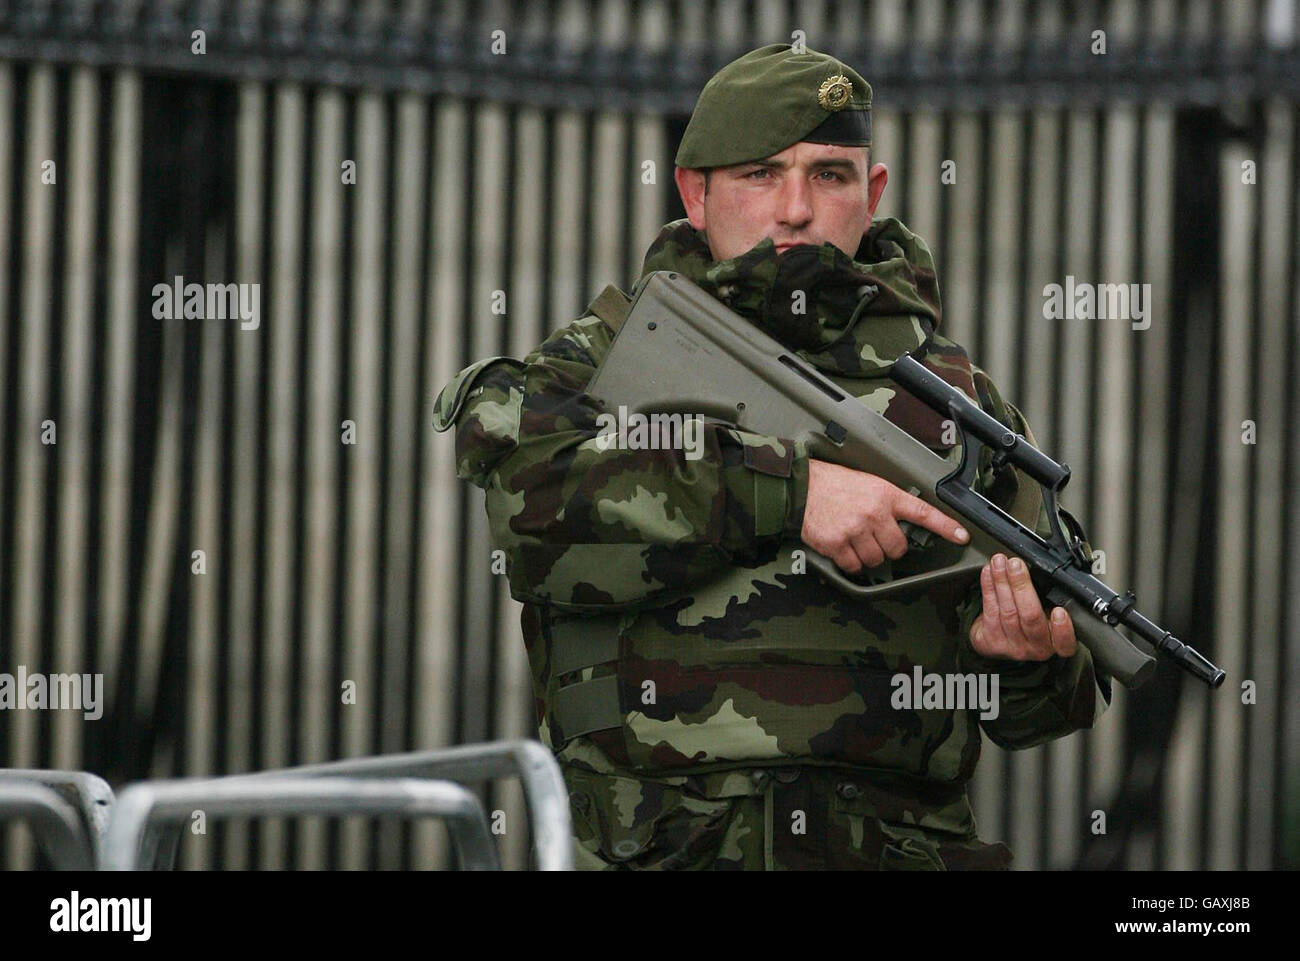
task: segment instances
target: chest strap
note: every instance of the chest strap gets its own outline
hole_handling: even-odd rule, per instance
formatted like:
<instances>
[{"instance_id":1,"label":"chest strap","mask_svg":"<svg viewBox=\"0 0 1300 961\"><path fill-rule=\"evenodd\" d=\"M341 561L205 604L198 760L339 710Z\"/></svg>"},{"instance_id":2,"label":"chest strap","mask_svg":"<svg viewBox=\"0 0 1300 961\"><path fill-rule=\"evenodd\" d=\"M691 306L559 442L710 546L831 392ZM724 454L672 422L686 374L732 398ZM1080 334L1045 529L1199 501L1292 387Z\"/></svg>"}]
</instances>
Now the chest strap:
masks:
<instances>
[{"instance_id":1,"label":"chest strap","mask_svg":"<svg viewBox=\"0 0 1300 961\"><path fill-rule=\"evenodd\" d=\"M551 675L556 676L615 660L619 654L619 636L622 611L614 613L552 621L550 626L552 639L551 656Z\"/></svg>"},{"instance_id":2,"label":"chest strap","mask_svg":"<svg viewBox=\"0 0 1300 961\"><path fill-rule=\"evenodd\" d=\"M552 741L558 746L575 737L597 731L621 727L624 717L619 700L618 679L616 675L608 675L596 679L580 682L558 690L553 698L551 720Z\"/></svg>"}]
</instances>

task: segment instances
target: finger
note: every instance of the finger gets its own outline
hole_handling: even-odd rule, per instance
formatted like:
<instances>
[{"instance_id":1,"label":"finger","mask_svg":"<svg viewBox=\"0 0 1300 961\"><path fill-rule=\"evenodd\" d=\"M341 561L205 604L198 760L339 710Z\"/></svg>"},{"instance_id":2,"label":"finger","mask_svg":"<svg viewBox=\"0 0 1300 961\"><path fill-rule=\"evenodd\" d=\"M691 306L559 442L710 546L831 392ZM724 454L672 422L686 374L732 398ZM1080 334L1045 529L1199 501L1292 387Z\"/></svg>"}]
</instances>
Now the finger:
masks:
<instances>
[{"instance_id":1,"label":"finger","mask_svg":"<svg viewBox=\"0 0 1300 961\"><path fill-rule=\"evenodd\" d=\"M1004 641L1000 640L1000 630L995 628L992 635L986 626L987 622L984 618L976 619L971 632L971 643L976 652L985 657L1009 659L1011 655Z\"/></svg>"},{"instance_id":2,"label":"finger","mask_svg":"<svg viewBox=\"0 0 1300 961\"><path fill-rule=\"evenodd\" d=\"M985 618L994 615L997 610L997 598L992 577L991 562L982 567L980 581L982 592L983 609L982 613Z\"/></svg>"},{"instance_id":3,"label":"finger","mask_svg":"<svg viewBox=\"0 0 1300 961\"><path fill-rule=\"evenodd\" d=\"M851 545L847 545L831 555L832 559L841 570L849 574L858 574L863 568L863 564L861 559L853 549Z\"/></svg>"},{"instance_id":4,"label":"finger","mask_svg":"<svg viewBox=\"0 0 1300 961\"><path fill-rule=\"evenodd\" d=\"M965 544L969 542L969 533L958 522L919 498L904 491L898 489L894 503L893 512L895 519L907 520L920 525L954 543Z\"/></svg>"},{"instance_id":5,"label":"finger","mask_svg":"<svg viewBox=\"0 0 1300 961\"><path fill-rule=\"evenodd\" d=\"M1056 654L1063 657L1072 657L1077 651L1077 641L1071 618L1066 610L1062 607L1058 607L1053 610L1050 625L1052 647Z\"/></svg>"},{"instance_id":6,"label":"finger","mask_svg":"<svg viewBox=\"0 0 1300 961\"><path fill-rule=\"evenodd\" d=\"M981 617L977 620L972 632L972 643L978 652L986 656L1004 656L1007 648L998 613L998 603L990 565L986 564L981 571L980 580L983 598L983 607ZM976 631L979 635L978 641L974 635Z\"/></svg>"},{"instance_id":7,"label":"finger","mask_svg":"<svg viewBox=\"0 0 1300 961\"><path fill-rule=\"evenodd\" d=\"M1007 641L1018 656L1024 645L1023 632L1020 625L1019 611L1008 576L1005 554L996 553L991 560L993 582L995 591L997 616Z\"/></svg>"},{"instance_id":8,"label":"finger","mask_svg":"<svg viewBox=\"0 0 1300 961\"><path fill-rule=\"evenodd\" d=\"M1052 653L1052 637L1048 620L1029 574L1028 568L1019 556L1008 559L1008 579L1012 588L1022 632L1029 645L1047 657Z\"/></svg>"},{"instance_id":9,"label":"finger","mask_svg":"<svg viewBox=\"0 0 1300 961\"><path fill-rule=\"evenodd\" d=\"M875 568L884 562L886 555L883 549L872 534L866 533L859 535L853 539L852 544L853 549L861 560L863 565L868 568Z\"/></svg>"},{"instance_id":10,"label":"finger","mask_svg":"<svg viewBox=\"0 0 1300 961\"><path fill-rule=\"evenodd\" d=\"M908 550L907 538L898 524L890 521L874 531L874 535L885 556L892 560L902 557Z\"/></svg>"}]
</instances>

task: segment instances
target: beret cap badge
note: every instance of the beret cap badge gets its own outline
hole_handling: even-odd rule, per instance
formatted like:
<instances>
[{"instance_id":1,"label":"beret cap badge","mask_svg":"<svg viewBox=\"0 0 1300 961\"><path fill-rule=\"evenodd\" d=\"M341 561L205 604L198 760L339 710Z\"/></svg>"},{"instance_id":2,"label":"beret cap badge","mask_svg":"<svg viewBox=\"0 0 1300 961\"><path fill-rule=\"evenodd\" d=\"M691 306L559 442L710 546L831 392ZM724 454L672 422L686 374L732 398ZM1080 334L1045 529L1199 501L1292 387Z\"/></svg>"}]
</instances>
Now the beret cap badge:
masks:
<instances>
[{"instance_id":1,"label":"beret cap badge","mask_svg":"<svg viewBox=\"0 0 1300 961\"><path fill-rule=\"evenodd\" d=\"M848 105L852 94L852 83L841 73L827 79L821 84L818 94L818 104L827 111L839 111Z\"/></svg>"}]
</instances>

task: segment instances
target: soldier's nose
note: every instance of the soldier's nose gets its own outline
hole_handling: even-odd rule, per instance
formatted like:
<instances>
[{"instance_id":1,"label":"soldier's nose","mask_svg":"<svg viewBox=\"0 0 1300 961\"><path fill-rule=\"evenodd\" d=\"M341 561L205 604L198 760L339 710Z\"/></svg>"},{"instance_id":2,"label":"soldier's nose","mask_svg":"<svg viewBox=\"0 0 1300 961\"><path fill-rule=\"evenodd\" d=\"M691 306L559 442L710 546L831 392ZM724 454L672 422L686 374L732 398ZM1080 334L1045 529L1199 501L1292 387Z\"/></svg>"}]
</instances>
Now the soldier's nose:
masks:
<instances>
[{"instance_id":1,"label":"soldier's nose","mask_svg":"<svg viewBox=\"0 0 1300 961\"><path fill-rule=\"evenodd\" d=\"M812 210L806 186L801 183L796 182L788 185L783 200L783 218L782 222L796 228L806 224L812 219Z\"/></svg>"}]
</instances>

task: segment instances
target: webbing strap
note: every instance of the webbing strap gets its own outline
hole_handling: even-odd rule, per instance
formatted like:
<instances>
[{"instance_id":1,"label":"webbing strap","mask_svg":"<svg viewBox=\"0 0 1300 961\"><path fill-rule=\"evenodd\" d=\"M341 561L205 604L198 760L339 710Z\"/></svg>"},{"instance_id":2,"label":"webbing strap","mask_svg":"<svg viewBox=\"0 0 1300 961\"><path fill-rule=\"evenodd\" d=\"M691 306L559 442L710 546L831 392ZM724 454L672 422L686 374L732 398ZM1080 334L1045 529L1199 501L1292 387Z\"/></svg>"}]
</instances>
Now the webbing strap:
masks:
<instances>
[{"instance_id":1,"label":"webbing strap","mask_svg":"<svg viewBox=\"0 0 1300 961\"><path fill-rule=\"evenodd\" d=\"M614 674L578 683L558 690L554 697L552 707L552 718L564 741L590 732L620 727L623 722L623 714L619 703L618 680Z\"/></svg>"},{"instance_id":2,"label":"webbing strap","mask_svg":"<svg viewBox=\"0 0 1300 961\"><path fill-rule=\"evenodd\" d=\"M565 673L615 660L619 653L619 628L621 613L552 621L551 675L557 677Z\"/></svg>"},{"instance_id":3,"label":"webbing strap","mask_svg":"<svg viewBox=\"0 0 1300 961\"><path fill-rule=\"evenodd\" d=\"M630 310L631 300L613 284L606 286L587 308L587 313L592 314L600 318L615 335L621 327Z\"/></svg>"}]
</instances>

